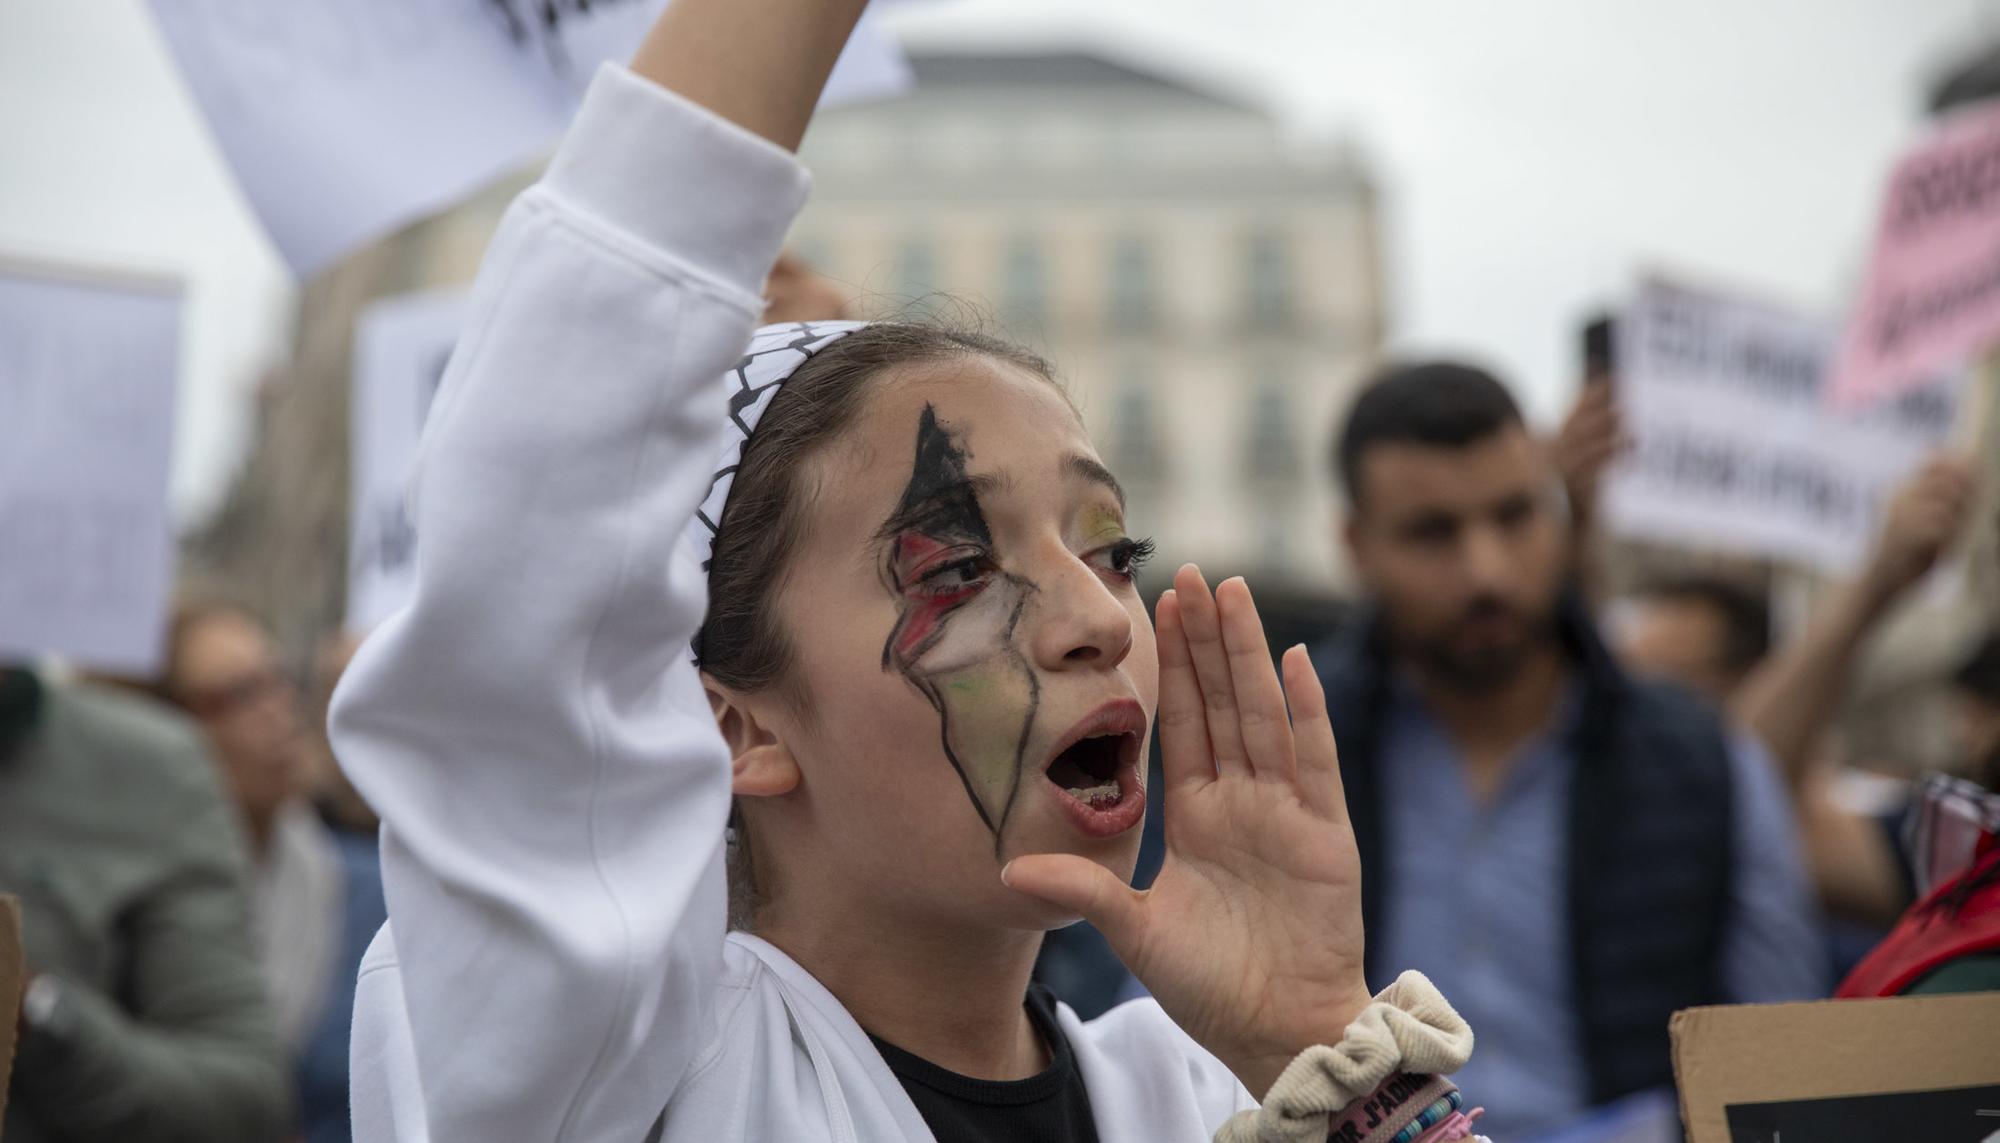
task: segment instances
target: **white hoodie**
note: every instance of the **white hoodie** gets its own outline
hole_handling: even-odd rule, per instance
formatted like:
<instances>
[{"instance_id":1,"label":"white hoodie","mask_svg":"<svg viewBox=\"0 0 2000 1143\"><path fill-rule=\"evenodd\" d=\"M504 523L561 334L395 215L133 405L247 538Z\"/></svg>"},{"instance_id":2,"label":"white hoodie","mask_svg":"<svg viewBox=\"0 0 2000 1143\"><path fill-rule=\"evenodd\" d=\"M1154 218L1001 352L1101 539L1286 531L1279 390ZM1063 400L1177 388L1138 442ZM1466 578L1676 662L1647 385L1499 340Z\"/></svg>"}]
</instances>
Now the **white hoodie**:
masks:
<instances>
[{"instance_id":1,"label":"white hoodie","mask_svg":"<svg viewBox=\"0 0 2000 1143\"><path fill-rule=\"evenodd\" d=\"M335 699L331 731L342 765L383 818L383 866L391 918L361 966L352 1049L354 1136L363 1143L511 1143L519 1141L931 1140L921 1116L855 1020L808 972L766 941L725 931L723 833L730 800L728 758L686 650L706 606L705 578L683 537L723 445L726 370L740 357L763 306L758 292L808 184L791 155L626 71L605 68L545 178L511 206L478 277L470 320L430 417L411 500L422 543L415 600L362 647ZM1104 1143L1206 1141L1231 1113L1255 1105L1238 1081L1148 999L1086 1024L1060 1007Z\"/></svg>"}]
</instances>

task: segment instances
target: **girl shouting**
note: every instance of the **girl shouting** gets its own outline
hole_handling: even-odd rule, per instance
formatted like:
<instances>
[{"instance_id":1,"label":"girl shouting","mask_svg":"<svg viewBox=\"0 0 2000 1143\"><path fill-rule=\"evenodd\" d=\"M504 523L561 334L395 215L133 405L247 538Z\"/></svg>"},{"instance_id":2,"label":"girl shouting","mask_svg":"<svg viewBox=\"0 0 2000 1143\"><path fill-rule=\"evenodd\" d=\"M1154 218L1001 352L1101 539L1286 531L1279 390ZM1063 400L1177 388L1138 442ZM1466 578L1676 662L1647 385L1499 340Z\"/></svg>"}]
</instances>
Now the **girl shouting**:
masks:
<instances>
[{"instance_id":1,"label":"girl shouting","mask_svg":"<svg viewBox=\"0 0 2000 1143\"><path fill-rule=\"evenodd\" d=\"M434 407L412 499L424 547L415 602L362 648L336 699L332 725L341 761L381 815L390 919L362 968L355 1027L355 1125L360 1140L1163 1140L1408 1136L1464 1129L1445 1072L1464 1060L1471 1034L1419 976L1372 1000L1363 989L1359 873L1323 701L1302 649L1274 672L1248 588L1183 569L1150 622L1132 579L1151 546L1128 532L1122 495L1042 361L1005 343L912 324L803 323L755 331L760 285L807 190L793 150L862 0L674 0L628 70L605 69L547 176L512 207L482 267L469 324ZM1097 924L1152 994L1087 1025L1028 982L1043 932L1083 916ZM1168 861L1149 893L1129 888L1144 807L1142 758L1157 713L1165 760Z\"/></svg>"}]
</instances>

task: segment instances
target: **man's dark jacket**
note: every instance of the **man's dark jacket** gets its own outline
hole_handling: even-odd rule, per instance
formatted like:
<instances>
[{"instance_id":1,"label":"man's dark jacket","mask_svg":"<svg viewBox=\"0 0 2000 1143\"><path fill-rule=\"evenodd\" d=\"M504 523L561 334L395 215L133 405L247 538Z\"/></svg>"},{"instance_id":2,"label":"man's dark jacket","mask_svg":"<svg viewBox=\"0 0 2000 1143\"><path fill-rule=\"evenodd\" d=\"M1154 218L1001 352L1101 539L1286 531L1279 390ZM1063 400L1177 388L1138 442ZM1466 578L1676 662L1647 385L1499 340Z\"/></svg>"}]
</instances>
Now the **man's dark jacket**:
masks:
<instances>
[{"instance_id":1,"label":"man's dark jacket","mask_svg":"<svg viewBox=\"0 0 2000 1143\"><path fill-rule=\"evenodd\" d=\"M1580 714L1571 744L1575 760L1568 817L1568 897L1570 966L1593 1104L1673 1082L1667 1024L1674 1010L1725 1001L1720 952L1730 909L1732 788L1727 737L1718 715L1693 696L1665 685L1633 680L1614 662L1580 602L1567 598L1558 609L1557 630L1580 690ZM1363 865L1363 906L1368 932L1386 933L1385 865L1400 846L1426 842L1386 836L1379 770L1397 762L1380 751L1392 669L1382 617L1366 610L1315 654L1339 745L1343 780ZM1398 966L1378 963L1380 943L1370 942L1368 974L1377 989L1394 976Z\"/></svg>"}]
</instances>

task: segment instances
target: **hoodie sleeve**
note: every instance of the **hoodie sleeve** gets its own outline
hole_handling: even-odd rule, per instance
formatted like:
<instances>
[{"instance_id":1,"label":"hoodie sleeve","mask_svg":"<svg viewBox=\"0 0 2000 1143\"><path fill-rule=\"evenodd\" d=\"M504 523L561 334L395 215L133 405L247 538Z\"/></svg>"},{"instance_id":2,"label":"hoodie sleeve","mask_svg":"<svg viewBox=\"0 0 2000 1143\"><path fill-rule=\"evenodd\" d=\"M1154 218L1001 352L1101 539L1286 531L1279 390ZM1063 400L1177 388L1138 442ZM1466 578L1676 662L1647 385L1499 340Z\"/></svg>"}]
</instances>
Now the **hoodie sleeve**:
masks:
<instances>
[{"instance_id":1,"label":"hoodie sleeve","mask_svg":"<svg viewBox=\"0 0 2000 1143\"><path fill-rule=\"evenodd\" d=\"M620 68L604 68L545 177L510 207L479 271L469 319L428 424L410 499L420 541L415 599L363 646L334 700L330 729L342 765L383 819L382 858L390 917L356 997L356 1138L435 1141L639 1139L709 1035L726 921L722 842L729 802L728 762L687 651L706 604L704 573L683 538L723 446L726 370L742 354L762 306L758 290L806 193L806 175L789 153Z\"/></svg>"}]
</instances>

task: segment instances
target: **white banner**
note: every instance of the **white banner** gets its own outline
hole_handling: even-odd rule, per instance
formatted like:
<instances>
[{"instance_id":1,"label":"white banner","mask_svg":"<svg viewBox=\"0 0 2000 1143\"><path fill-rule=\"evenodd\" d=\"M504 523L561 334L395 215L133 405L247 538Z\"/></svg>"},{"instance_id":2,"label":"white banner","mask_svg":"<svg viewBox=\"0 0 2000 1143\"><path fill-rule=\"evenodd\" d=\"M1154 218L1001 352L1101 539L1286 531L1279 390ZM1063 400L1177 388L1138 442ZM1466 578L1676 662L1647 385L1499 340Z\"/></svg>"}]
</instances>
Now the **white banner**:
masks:
<instances>
[{"instance_id":1,"label":"white banner","mask_svg":"<svg viewBox=\"0 0 2000 1143\"><path fill-rule=\"evenodd\" d=\"M552 148L566 126L591 75L602 61L627 59L666 0L201 0L151 0L160 26L238 181L284 257L302 278L320 270L356 246L449 205ZM907 89L910 72L898 48L869 16L864 18L828 83L828 103L876 98Z\"/></svg>"},{"instance_id":2,"label":"white banner","mask_svg":"<svg viewBox=\"0 0 2000 1143\"><path fill-rule=\"evenodd\" d=\"M1786 308L1649 280L1618 327L1617 395L1634 448L1607 473L1604 507L1611 530L1626 536L1794 562L1840 577L1855 570L1872 540L1883 499L1928 453L1944 444L1956 414L1957 383L1941 381L1910 390L1892 401L1851 414L1832 409L1825 395L1838 338L1836 324Z\"/></svg>"},{"instance_id":3,"label":"white banner","mask_svg":"<svg viewBox=\"0 0 2000 1143\"><path fill-rule=\"evenodd\" d=\"M180 353L181 294L179 284L0 263L0 661L51 653L109 671L148 672L158 667L174 560L168 490Z\"/></svg>"},{"instance_id":4,"label":"white banner","mask_svg":"<svg viewBox=\"0 0 2000 1143\"><path fill-rule=\"evenodd\" d=\"M406 508L407 484L426 418L467 311L465 295L457 292L401 296L377 302L362 310L356 326L350 417L351 465L347 628L362 635L409 602L415 585L416 536Z\"/></svg>"}]
</instances>

